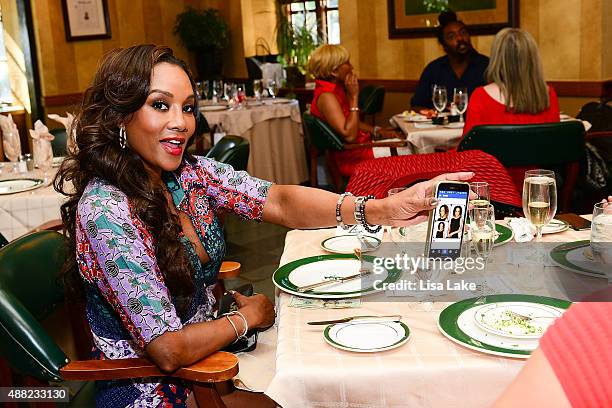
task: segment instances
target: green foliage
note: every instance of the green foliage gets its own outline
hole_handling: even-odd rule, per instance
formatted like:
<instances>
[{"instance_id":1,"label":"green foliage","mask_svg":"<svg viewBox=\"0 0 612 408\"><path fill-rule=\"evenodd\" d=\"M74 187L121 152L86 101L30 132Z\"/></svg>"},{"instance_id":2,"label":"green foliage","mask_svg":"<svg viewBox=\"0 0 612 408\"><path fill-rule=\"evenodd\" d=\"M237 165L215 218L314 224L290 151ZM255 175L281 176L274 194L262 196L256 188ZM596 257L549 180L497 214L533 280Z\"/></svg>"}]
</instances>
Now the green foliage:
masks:
<instances>
[{"instance_id":1,"label":"green foliage","mask_svg":"<svg viewBox=\"0 0 612 408\"><path fill-rule=\"evenodd\" d=\"M279 55L278 61L284 66L297 66L302 74L306 74L306 66L310 55L321 42L319 38L314 38L309 28L305 26L294 28L290 22L283 5L277 1L277 21L278 21L276 33L277 44Z\"/></svg>"},{"instance_id":2,"label":"green foliage","mask_svg":"<svg viewBox=\"0 0 612 408\"><path fill-rule=\"evenodd\" d=\"M207 49L223 49L229 44L229 29L228 24L219 16L219 10L210 8L203 10L197 10L191 7L187 7L183 12L177 15L173 33L178 36L181 44L188 50L192 52L196 52Z\"/></svg>"}]
</instances>

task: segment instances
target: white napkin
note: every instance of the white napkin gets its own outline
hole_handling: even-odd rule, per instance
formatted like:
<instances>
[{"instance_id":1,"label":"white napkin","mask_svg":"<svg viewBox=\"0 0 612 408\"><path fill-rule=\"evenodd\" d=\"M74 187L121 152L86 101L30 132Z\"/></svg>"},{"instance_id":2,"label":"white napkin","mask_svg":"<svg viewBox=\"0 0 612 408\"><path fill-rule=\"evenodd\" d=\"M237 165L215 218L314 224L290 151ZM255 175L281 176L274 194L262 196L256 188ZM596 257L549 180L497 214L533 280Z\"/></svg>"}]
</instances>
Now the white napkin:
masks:
<instances>
[{"instance_id":1,"label":"white napkin","mask_svg":"<svg viewBox=\"0 0 612 408\"><path fill-rule=\"evenodd\" d=\"M74 115L66 111L66 118L56 114L51 114L47 115L49 119L56 121L62 124L65 128L69 137L67 137L67 151L70 152L76 146L74 129L70 131L71 126L74 119Z\"/></svg>"},{"instance_id":2,"label":"white napkin","mask_svg":"<svg viewBox=\"0 0 612 408\"><path fill-rule=\"evenodd\" d=\"M438 126L431 123L420 123L416 122L415 124L414 122L414 127L418 129L422 129L435 128Z\"/></svg>"},{"instance_id":3,"label":"white napkin","mask_svg":"<svg viewBox=\"0 0 612 408\"><path fill-rule=\"evenodd\" d=\"M0 115L0 127L2 131L3 137L3 147L6 157L12 162L17 162L21 153L21 148L18 130L12 118L11 114L7 115L9 116Z\"/></svg>"},{"instance_id":4,"label":"white napkin","mask_svg":"<svg viewBox=\"0 0 612 408\"><path fill-rule=\"evenodd\" d=\"M30 135L33 140L34 160L38 165L47 165L47 167L51 167L53 156L51 142L55 137L51 134L50 134L48 129L40 120L36 120L34 127L34 130L29 130Z\"/></svg>"},{"instance_id":5,"label":"white napkin","mask_svg":"<svg viewBox=\"0 0 612 408\"><path fill-rule=\"evenodd\" d=\"M532 226L526 218L513 218L508 221L508 224L514 233L514 238L516 242L528 242L533 240L535 232L535 227Z\"/></svg>"}]
</instances>

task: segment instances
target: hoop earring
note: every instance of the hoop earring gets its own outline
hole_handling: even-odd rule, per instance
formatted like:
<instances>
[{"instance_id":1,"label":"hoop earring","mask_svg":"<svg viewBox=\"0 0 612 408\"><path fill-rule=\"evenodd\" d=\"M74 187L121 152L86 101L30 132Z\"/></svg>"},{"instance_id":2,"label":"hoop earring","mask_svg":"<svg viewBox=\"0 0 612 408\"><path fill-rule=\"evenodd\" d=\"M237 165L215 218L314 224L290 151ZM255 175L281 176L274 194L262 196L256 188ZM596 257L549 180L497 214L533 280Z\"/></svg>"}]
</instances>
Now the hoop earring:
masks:
<instances>
[{"instance_id":1,"label":"hoop earring","mask_svg":"<svg viewBox=\"0 0 612 408\"><path fill-rule=\"evenodd\" d=\"M122 149L124 149L126 148L127 140L127 136L126 132L125 127L124 125L121 125L119 129L119 144Z\"/></svg>"}]
</instances>

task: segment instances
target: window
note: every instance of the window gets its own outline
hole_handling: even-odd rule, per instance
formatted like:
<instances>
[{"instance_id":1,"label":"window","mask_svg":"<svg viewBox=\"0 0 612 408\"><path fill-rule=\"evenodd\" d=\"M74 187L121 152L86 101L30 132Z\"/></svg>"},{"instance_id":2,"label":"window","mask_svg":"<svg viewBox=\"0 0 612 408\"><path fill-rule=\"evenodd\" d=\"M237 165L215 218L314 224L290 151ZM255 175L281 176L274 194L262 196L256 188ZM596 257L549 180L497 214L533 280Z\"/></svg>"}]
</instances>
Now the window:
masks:
<instances>
[{"instance_id":1,"label":"window","mask_svg":"<svg viewBox=\"0 0 612 408\"><path fill-rule=\"evenodd\" d=\"M338 0L320 0L310 1L288 0L282 0L286 9L286 14L289 18L291 23L294 28L305 27L310 31L313 38L319 38L323 43L336 44L340 43L339 17L338 10Z\"/></svg>"}]
</instances>

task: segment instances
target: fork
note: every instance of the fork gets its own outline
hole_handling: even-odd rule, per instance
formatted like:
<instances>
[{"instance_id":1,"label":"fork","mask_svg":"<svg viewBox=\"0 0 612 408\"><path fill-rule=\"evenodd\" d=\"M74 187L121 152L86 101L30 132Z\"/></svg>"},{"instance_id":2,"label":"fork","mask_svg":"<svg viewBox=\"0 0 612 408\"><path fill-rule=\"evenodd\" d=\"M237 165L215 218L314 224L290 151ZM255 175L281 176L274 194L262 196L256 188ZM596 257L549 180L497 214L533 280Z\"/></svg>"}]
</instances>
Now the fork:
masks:
<instances>
[{"instance_id":1,"label":"fork","mask_svg":"<svg viewBox=\"0 0 612 408\"><path fill-rule=\"evenodd\" d=\"M508 310L507 313L512 317L525 321L529 321L539 319L554 319L558 316L536 316L532 317L523 315L515 312L511 310Z\"/></svg>"}]
</instances>

